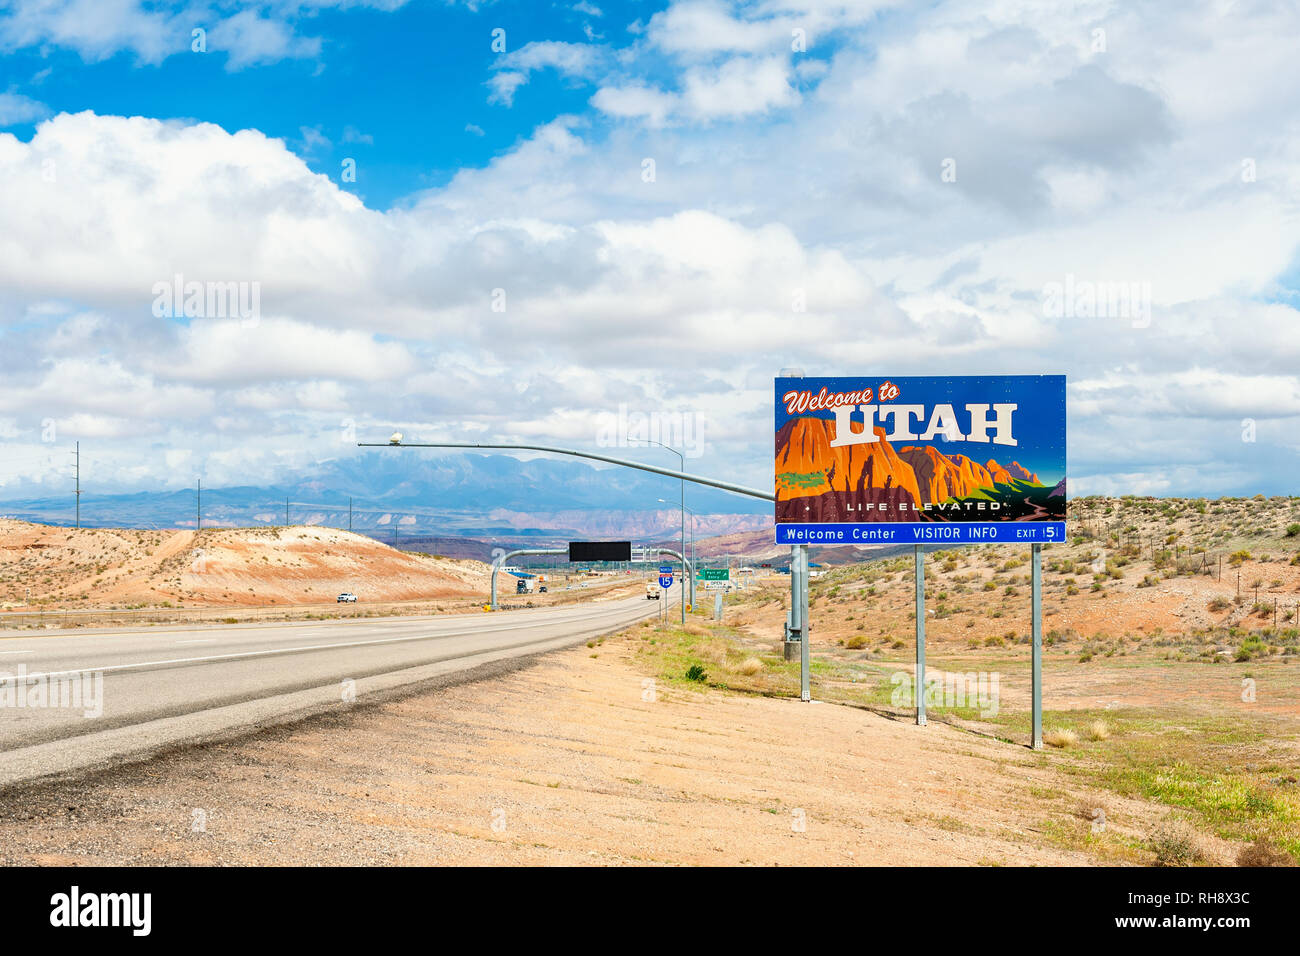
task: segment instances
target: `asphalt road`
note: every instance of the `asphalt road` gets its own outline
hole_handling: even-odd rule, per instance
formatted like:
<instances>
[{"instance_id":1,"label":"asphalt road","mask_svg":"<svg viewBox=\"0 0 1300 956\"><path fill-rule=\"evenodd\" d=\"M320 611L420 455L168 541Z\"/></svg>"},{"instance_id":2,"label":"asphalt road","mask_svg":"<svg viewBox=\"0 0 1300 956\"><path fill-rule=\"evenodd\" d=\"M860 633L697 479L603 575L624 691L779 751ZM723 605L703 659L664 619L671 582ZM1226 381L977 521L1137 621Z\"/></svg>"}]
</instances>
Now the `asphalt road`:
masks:
<instances>
[{"instance_id":1,"label":"asphalt road","mask_svg":"<svg viewBox=\"0 0 1300 956\"><path fill-rule=\"evenodd\" d=\"M53 636L0 638L0 784L103 764L181 742L348 703L348 696L390 689L488 663L541 652L617 630L658 611L658 604L641 596L491 613L310 622L160 627L67 632ZM73 707L70 699L74 688L82 695ZM46 702L40 701L40 684L46 685ZM7 675L22 675L22 680L1 681Z\"/></svg>"}]
</instances>

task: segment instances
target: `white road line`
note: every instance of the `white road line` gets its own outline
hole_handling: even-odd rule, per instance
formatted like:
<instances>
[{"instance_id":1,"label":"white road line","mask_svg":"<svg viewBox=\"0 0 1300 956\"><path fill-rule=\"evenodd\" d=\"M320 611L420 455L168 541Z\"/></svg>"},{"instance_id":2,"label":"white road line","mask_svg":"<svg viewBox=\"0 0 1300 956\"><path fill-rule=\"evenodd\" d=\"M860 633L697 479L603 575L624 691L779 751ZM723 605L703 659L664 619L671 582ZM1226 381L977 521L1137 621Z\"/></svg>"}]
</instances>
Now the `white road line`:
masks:
<instances>
[{"instance_id":1,"label":"white road line","mask_svg":"<svg viewBox=\"0 0 1300 956\"><path fill-rule=\"evenodd\" d=\"M200 639L177 641L174 643L179 644L189 644L208 643L212 643L216 641L214 637L213 639Z\"/></svg>"},{"instance_id":2,"label":"white road line","mask_svg":"<svg viewBox=\"0 0 1300 956\"><path fill-rule=\"evenodd\" d=\"M34 651L28 650L16 650L12 651L0 651L0 655L5 655L28 654L34 653Z\"/></svg>"},{"instance_id":3,"label":"white road line","mask_svg":"<svg viewBox=\"0 0 1300 956\"><path fill-rule=\"evenodd\" d=\"M526 623L514 626L476 629L438 634L356 641L241 652L192 658L173 659L104 666L93 666L53 672L39 672L25 675L26 680L41 678L70 676L89 672L104 673L166 665L197 663L318 650L325 650L433 639L437 637L447 637L473 635L503 631L530 629L536 627L536 623ZM603 617L615 611L625 613L628 608L614 608L609 611L591 615L583 620Z\"/></svg>"}]
</instances>

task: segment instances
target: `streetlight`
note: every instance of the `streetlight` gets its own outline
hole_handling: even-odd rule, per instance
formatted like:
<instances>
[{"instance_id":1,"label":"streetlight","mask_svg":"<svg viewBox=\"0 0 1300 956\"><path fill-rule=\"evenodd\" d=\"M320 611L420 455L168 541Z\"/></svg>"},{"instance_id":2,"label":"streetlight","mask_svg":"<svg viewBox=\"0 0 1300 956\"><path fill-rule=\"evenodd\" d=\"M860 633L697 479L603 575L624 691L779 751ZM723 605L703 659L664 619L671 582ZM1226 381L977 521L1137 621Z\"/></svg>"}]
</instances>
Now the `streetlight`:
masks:
<instances>
[{"instance_id":1,"label":"streetlight","mask_svg":"<svg viewBox=\"0 0 1300 956\"><path fill-rule=\"evenodd\" d=\"M674 449L668 448L683 457L681 470L675 471L646 463L599 453L555 446L529 443L450 442L405 442L400 433L395 433L387 443L358 442L359 447L444 448L530 450L600 461L680 479L683 483L682 496L682 533L684 545L684 482L689 481L746 496L776 502L775 492L752 488L727 481L686 473L684 469L684 457ZM792 545L792 553L797 552L802 545ZM685 610L683 601L682 616L683 626ZM805 692L804 699L809 699Z\"/></svg>"},{"instance_id":2,"label":"streetlight","mask_svg":"<svg viewBox=\"0 0 1300 956\"><path fill-rule=\"evenodd\" d=\"M683 577L687 570L685 566L686 543L685 530L685 515L686 509L684 502L685 479L682 479L680 485L681 530L680 535L680 547L683 558ZM656 445L678 455L681 462L681 472L685 473L684 462L684 453L668 445L653 439L643 438L636 438L629 436L627 441L634 442L641 442ZM685 625L686 583L683 579L681 597L681 624ZM662 499L658 499L662 502L669 503Z\"/></svg>"},{"instance_id":3,"label":"streetlight","mask_svg":"<svg viewBox=\"0 0 1300 956\"><path fill-rule=\"evenodd\" d=\"M647 463L600 453L550 445L516 442L506 443L484 442L406 442L396 433L388 443L359 442L358 447L443 448L528 450L595 460L692 482L746 496L772 502L777 501L774 490L762 490L699 475L684 472L684 457L681 471L674 471ZM787 633L799 633L801 644L801 700L811 701L810 691L808 642L806 629L808 600L806 581L807 563L806 544L791 544L791 565L792 604Z\"/></svg>"}]
</instances>

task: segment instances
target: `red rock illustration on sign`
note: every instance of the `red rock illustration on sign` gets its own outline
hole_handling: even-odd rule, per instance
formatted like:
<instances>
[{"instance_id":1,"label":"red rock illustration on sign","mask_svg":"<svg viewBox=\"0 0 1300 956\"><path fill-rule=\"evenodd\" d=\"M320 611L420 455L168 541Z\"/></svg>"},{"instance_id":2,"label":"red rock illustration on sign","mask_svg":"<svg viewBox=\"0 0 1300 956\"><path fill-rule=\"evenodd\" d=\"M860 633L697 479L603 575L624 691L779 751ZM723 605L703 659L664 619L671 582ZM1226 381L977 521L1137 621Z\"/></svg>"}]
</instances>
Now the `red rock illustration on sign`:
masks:
<instances>
[{"instance_id":1,"label":"red rock illustration on sign","mask_svg":"<svg viewBox=\"0 0 1300 956\"><path fill-rule=\"evenodd\" d=\"M1035 474L1014 460L1004 465L992 458L982 464L962 454L945 454L933 446L905 445L896 450L886 437L887 429L874 425L875 441L834 444L836 423L833 419L802 417L788 420L776 435L775 472L778 522L818 522L999 520L1064 515L1064 483L1048 492Z\"/></svg>"}]
</instances>

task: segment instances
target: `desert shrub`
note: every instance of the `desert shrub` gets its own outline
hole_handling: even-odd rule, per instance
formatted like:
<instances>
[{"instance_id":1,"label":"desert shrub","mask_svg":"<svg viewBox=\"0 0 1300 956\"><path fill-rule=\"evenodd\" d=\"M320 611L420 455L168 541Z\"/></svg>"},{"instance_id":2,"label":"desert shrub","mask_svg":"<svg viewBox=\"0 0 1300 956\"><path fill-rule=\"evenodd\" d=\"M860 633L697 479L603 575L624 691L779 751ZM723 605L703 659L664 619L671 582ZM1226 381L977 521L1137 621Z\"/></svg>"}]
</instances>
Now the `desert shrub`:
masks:
<instances>
[{"instance_id":1,"label":"desert shrub","mask_svg":"<svg viewBox=\"0 0 1300 956\"><path fill-rule=\"evenodd\" d=\"M1275 848L1267 840L1259 840L1241 850L1236 857L1236 865L1240 867L1271 867L1292 866L1296 863L1289 854Z\"/></svg>"},{"instance_id":2,"label":"desert shrub","mask_svg":"<svg viewBox=\"0 0 1300 956\"><path fill-rule=\"evenodd\" d=\"M1170 820L1162 824L1151 833L1148 839L1148 846L1155 855L1155 866L1172 867L1188 866L1204 860L1204 853L1194 830L1179 821Z\"/></svg>"}]
</instances>

